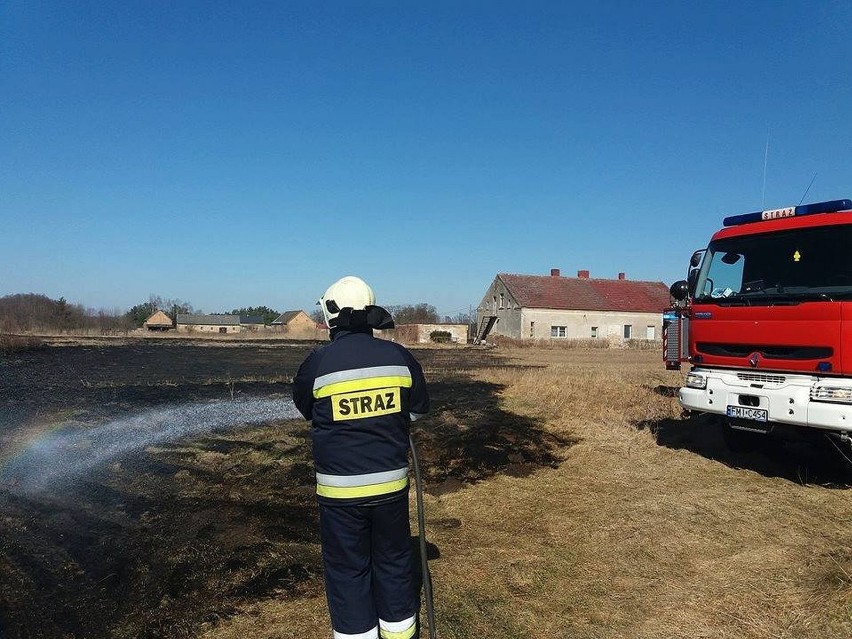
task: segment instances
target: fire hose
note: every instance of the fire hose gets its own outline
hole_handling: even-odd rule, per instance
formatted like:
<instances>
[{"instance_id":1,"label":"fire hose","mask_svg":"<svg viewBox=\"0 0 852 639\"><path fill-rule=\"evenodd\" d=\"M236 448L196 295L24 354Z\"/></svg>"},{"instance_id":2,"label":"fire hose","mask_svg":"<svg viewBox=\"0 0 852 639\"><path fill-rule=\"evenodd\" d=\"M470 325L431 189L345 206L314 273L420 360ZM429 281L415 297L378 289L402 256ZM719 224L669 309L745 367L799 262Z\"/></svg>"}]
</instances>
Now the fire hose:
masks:
<instances>
[{"instance_id":1,"label":"fire hose","mask_svg":"<svg viewBox=\"0 0 852 639\"><path fill-rule=\"evenodd\" d=\"M846 433L839 434L833 433L827 433L826 438L847 464L852 468L852 438ZM841 444L847 444L851 449L847 452Z\"/></svg>"},{"instance_id":2,"label":"fire hose","mask_svg":"<svg viewBox=\"0 0 852 639\"><path fill-rule=\"evenodd\" d=\"M437 639L435 624L431 576L428 564L427 549L427 543L425 533L425 518L422 492L422 479L417 451L413 438L410 434L409 439L415 477L415 488L418 520L420 555L423 585L427 616L429 639Z\"/></svg>"}]
</instances>

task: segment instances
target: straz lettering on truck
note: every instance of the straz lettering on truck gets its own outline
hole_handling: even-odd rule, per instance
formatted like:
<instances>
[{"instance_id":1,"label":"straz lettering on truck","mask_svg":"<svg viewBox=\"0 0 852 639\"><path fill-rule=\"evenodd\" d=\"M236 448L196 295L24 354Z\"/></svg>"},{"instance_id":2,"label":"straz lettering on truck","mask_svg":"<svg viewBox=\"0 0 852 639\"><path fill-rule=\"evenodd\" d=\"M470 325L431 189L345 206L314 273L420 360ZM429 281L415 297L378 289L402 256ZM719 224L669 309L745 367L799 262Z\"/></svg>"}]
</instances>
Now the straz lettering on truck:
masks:
<instances>
[{"instance_id":1,"label":"straz lettering on truck","mask_svg":"<svg viewBox=\"0 0 852 639\"><path fill-rule=\"evenodd\" d=\"M374 417L401 412L400 387L387 388L333 395L331 399L333 415L333 421L339 421Z\"/></svg>"}]
</instances>

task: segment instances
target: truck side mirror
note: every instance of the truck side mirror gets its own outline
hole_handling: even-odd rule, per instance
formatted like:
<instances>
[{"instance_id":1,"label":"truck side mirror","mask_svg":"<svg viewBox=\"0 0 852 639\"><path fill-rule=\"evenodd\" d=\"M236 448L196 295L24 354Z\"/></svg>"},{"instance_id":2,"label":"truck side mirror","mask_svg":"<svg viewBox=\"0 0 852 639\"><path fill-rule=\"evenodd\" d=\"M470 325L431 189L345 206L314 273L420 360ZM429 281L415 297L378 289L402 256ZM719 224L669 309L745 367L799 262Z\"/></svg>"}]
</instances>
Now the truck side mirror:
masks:
<instances>
[{"instance_id":1,"label":"truck side mirror","mask_svg":"<svg viewBox=\"0 0 852 639\"><path fill-rule=\"evenodd\" d=\"M671 296L676 300L680 302L686 299L688 295L689 290L689 286L687 280L680 280L671 285L669 291Z\"/></svg>"},{"instance_id":2,"label":"truck side mirror","mask_svg":"<svg viewBox=\"0 0 852 639\"><path fill-rule=\"evenodd\" d=\"M700 270L697 268L692 268L689 272L687 278L687 286L688 294L694 295L699 275Z\"/></svg>"},{"instance_id":3,"label":"truck side mirror","mask_svg":"<svg viewBox=\"0 0 852 639\"><path fill-rule=\"evenodd\" d=\"M695 251L691 257L690 262L690 267L695 268L693 267L698 267L705 252L705 248L701 250Z\"/></svg>"}]
</instances>

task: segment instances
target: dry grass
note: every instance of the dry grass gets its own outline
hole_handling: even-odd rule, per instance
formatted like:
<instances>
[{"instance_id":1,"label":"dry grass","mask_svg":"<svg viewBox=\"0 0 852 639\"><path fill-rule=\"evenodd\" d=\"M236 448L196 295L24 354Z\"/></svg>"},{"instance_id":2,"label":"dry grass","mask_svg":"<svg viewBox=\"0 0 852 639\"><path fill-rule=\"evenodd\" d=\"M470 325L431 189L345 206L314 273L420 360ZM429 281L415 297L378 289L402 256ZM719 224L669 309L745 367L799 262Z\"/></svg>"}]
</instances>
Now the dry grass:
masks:
<instances>
[{"instance_id":1,"label":"dry grass","mask_svg":"<svg viewBox=\"0 0 852 639\"><path fill-rule=\"evenodd\" d=\"M42 347L45 343L40 339L34 336L11 334L0 332L0 354L5 355L10 355L17 352L34 348Z\"/></svg>"},{"instance_id":2,"label":"dry grass","mask_svg":"<svg viewBox=\"0 0 852 639\"><path fill-rule=\"evenodd\" d=\"M680 418L676 400L653 389L679 385L680 375L663 371L659 354L639 351L520 350L508 352L516 360L535 367L523 369L502 366L474 371L476 378L505 386L501 400L508 411L534 418L549 431L581 440L565 451L563 464L523 477L499 476L441 497L425 496L430 538L442 556L432 564L440 636L444 639L536 637L607 638L852 638L852 507L849 490L811 486L726 465L690 451L658 445L652 430L635 426ZM322 596L303 600L259 602L207 630L202 636L226 639L242 637L318 639L329 635ZM458 528L440 525L453 517L463 522Z\"/></svg>"},{"instance_id":3,"label":"dry grass","mask_svg":"<svg viewBox=\"0 0 852 639\"><path fill-rule=\"evenodd\" d=\"M612 349L649 350L659 353L662 349L662 340L634 339L623 340L617 336L607 338L567 339L516 339L498 335L488 338L488 342L503 348L514 350L584 350Z\"/></svg>"}]
</instances>

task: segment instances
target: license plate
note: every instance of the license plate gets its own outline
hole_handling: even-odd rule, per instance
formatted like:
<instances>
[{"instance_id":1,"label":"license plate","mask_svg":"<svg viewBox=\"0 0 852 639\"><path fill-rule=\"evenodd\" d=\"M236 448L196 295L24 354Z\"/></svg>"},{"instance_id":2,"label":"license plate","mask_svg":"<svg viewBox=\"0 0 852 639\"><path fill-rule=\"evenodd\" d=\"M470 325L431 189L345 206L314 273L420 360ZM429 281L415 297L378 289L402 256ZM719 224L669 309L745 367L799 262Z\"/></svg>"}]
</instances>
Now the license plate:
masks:
<instances>
[{"instance_id":1,"label":"license plate","mask_svg":"<svg viewBox=\"0 0 852 639\"><path fill-rule=\"evenodd\" d=\"M727 417L745 419L755 421L766 422L768 419L768 411L764 409L727 405Z\"/></svg>"}]
</instances>

